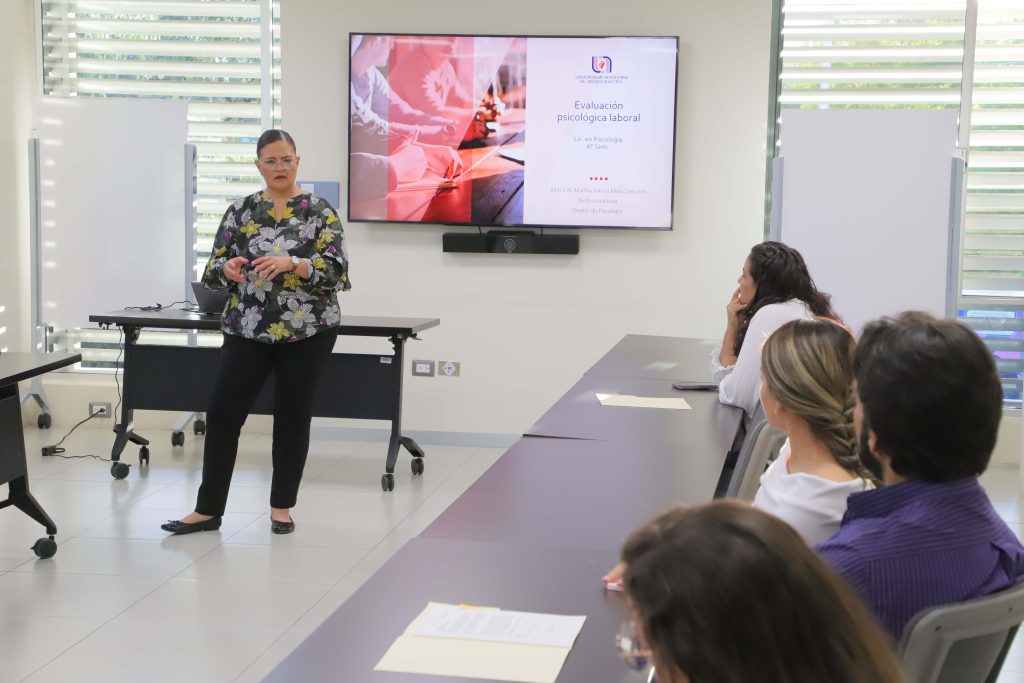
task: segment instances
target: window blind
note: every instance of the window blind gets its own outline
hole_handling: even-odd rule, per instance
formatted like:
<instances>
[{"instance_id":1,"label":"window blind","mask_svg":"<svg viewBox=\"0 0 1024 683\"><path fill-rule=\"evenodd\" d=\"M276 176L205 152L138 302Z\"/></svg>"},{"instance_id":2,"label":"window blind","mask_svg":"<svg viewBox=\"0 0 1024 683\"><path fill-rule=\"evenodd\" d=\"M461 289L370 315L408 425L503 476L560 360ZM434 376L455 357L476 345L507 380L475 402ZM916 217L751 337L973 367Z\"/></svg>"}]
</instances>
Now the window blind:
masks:
<instances>
[{"instance_id":1,"label":"window blind","mask_svg":"<svg viewBox=\"0 0 1024 683\"><path fill-rule=\"evenodd\" d=\"M970 297L1024 297L1024 1L988 0L979 4L972 104L963 264L963 295Z\"/></svg>"},{"instance_id":2,"label":"window blind","mask_svg":"<svg viewBox=\"0 0 1024 683\"><path fill-rule=\"evenodd\" d=\"M264 128L279 126L281 116L280 45L280 0L41 0L43 93L71 97L125 97L182 99L189 102L188 119L189 141L197 146L197 275L208 259L215 230L228 203L263 186L253 163L255 142ZM112 367L117 353L116 338L100 331L68 331L67 347L81 347L84 367ZM265 79L271 79L271 120L263 121L261 91ZM260 57L265 38L271 40L271 63L266 65ZM272 14L267 37L262 21L265 6Z\"/></svg>"},{"instance_id":3,"label":"window blind","mask_svg":"<svg viewBox=\"0 0 1024 683\"><path fill-rule=\"evenodd\" d=\"M974 71L967 75L972 92L964 247L962 257L962 287L959 317L984 339L993 352L1003 386L1006 407L1020 409L1024 371L1024 314L1018 298L1024 296L1024 0L982 0L979 5ZM829 0L785 0L780 44L779 107L852 108L960 108L962 88L966 1L860 0L852 3Z\"/></svg>"},{"instance_id":4,"label":"window blind","mask_svg":"<svg viewBox=\"0 0 1024 683\"><path fill-rule=\"evenodd\" d=\"M877 107L959 107L966 3L962 0L947 2L864 0L857 2L836 2L825 0L786 0L783 9L779 102L781 107Z\"/></svg>"},{"instance_id":5,"label":"window blind","mask_svg":"<svg viewBox=\"0 0 1024 683\"><path fill-rule=\"evenodd\" d=\"M1021 409L1024 384L1024 314L1021 298L1024 294L1024 3L1020 0L986 0L979 4L972 100L962 276L961 319L977 331L993 351L1004 389L1005 404L1009 408Z\"/></svg>"}]
</instances>

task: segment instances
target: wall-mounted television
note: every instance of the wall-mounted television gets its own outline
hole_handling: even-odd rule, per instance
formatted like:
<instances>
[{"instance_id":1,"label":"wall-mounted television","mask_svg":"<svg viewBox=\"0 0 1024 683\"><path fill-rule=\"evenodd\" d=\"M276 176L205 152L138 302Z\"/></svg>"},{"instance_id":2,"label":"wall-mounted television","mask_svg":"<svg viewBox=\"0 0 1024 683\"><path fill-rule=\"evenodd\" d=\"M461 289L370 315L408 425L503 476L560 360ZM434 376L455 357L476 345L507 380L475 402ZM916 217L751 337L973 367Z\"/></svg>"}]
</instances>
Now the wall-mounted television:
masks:
<instances>
[{"instance_id":1,"label":"wall-mounted television","mask_svg":"<svg viewBox=\"0 0 1024 683\"><path fill-rule=\"evenodd\" d=\"M672 226L678 48L678 37L582 37L352 33L350 37L348 221L518 227L604 227L671 230Z\"/></svg>"}]
</instances>

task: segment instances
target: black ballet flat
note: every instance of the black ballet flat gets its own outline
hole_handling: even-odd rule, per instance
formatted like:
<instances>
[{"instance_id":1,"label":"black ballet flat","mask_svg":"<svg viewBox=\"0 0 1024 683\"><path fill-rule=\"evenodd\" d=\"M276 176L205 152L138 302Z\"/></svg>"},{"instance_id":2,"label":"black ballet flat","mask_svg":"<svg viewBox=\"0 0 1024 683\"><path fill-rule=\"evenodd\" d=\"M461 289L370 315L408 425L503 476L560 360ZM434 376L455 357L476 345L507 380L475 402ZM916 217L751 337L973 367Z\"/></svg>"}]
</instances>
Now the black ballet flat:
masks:
<instances>
[{"instance_id":1,"label":"black ballet flat","mask_svg":"<svg viewBox=\"0 0 1024 683\"><path fill-rule=\"evenodd\" d=\"M293 532L295 528L295 524L293 520L285 522L271 519L271 531L275 534L289 534Z\"/></svg>"},{"instance_id":2,"label":"black ballet flat","mask_svg":"<svg viewBox=\"0 0 1024 683\"><path fill-rule=\"evenodd\" d=\"M188 523L178 520L171 520L161 525L161 529L176 535L183 535L197 532L218 530L221 527L222 519L219 515L206 520L194 523Z\"/></svg>"}]
</instances>

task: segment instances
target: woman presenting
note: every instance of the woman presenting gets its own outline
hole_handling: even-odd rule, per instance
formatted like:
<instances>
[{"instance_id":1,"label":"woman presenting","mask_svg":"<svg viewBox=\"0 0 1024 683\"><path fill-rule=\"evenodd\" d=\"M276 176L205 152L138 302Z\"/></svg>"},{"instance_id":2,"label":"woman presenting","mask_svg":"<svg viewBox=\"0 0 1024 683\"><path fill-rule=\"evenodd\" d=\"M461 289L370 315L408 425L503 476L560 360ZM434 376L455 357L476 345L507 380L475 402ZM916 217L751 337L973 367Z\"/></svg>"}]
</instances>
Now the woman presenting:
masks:
<instances>
[{"instance_id":1,"label":"woman presenting","mask_svg":"<svg viewBox=\"0 0 1024 683\"><path fill-rule=\"evenodd\" d=\"M348 263L341 224L334 209L321 198L302 192L295 183L299 161L293 138L283 130L268 130L258 139L256 164L267 188L233 203L224 214L202 282L209 288L230 290L222 319L223 343L219 368L208 410L202 481L194 511L179 520L170 520L160 527L176 535L218 529L225 508L241 430L255 397L272 371L275 377L274 416L272 455L273 473L270 499L272 532L282 534L293 532L295 525L289 513L295 502L308 450L313 395L337 337L340 313L336 292L349 290Z\"/></svg>"}]
</instances>

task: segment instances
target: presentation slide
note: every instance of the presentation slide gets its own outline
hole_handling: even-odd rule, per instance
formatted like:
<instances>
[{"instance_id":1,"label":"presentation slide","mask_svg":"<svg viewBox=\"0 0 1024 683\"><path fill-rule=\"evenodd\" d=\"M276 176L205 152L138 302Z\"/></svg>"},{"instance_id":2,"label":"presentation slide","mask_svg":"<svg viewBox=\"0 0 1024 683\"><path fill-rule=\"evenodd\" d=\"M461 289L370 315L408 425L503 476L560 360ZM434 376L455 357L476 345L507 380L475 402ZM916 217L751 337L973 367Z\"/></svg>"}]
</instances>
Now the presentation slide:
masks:
<instances>
[{"instance_id":1,"label":"presentation slide","mask_svg":"<svg viewBox=\"0 0 1024 683\"><path fill-rule=\"evenodd\" d=\"M678 45L676 37L577 37L447 36L355 34L351 35L350 102L349 220L457 224L484 226L576 226L671 229Z\"/></svg>"},{"instance_id":2,"label":"presentation slide","mask_svg":"<svg viewBox=\"0 0 1024 683\"><path fill-rule=\"evenodd\" d=\"M676 51L675 39L592 39L529 39L527 78L531 88L530 106L526 110L526 126L530 136L530 148L537 151L537 162L526 166L524 189L524 223L533 224L648 227L667 228L671 223Z\"/></svg>"}]
</instances>

